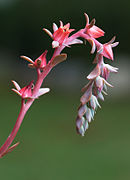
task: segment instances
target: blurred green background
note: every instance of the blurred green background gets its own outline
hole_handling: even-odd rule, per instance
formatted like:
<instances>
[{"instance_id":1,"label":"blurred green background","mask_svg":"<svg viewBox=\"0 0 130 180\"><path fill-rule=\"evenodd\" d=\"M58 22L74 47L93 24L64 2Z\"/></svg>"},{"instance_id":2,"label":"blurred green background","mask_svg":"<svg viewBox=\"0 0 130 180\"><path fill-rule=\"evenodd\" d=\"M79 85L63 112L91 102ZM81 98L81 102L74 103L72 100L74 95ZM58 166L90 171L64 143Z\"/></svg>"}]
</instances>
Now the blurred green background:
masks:
<instances>
[{"instance_id":1,"label":"blurred green background","mask_svg":"<svg viewBox=\"0 0 130 180\"><path fill-rule=\"evenodd\" d=\"M97 21L96 24L106 32L104 37L99 40L105 42L111 39L113 35L117 35L117 41L120 41L120 45L114 49L115 59L114 63L109 62L115 66L119 67L119 73L111 76L109 81L116 86L112 89L108 89L108 95L105 102L101 102L102 108L97 111L94 122L91 123L85 137L81 137L75 133L75 120L81 94L80 89L85 85L87 73L91 72L93 56L89 54L90 46L81 45L83 46L76 45L69 49L64 50L68 55L68 60L55 68L44 81L44 87L50 87L51 91L36 101L28 112L16 137L15 142L20 141L20 145L11 153L0 160L0 178L4 180L39 180L43 179L50 180L77 180L81 179L98 180L117 180L130 180L130 120L129 116L130 102L130 96L129 69L130 65L129 38L130 27L129 23L130 13L130 1L112 0L107 1L99 0L88 1L82 0L78 1L70 0L72 1L30 0L0 0L0 22L1 26L0 31L0 81L1 85L0 92L1 96L0 105L1 121L0 132L0 143L2 144L9 134L16 120L20 107L20 98L15 95L11 90L12 86L11 81L13 79L19 82L20 86L25 86L30 80L35 79L36 74L33 69L27 69L27 63L23 61L18 56L25 55L35 59L46 49L49 49L48 58L52 55L51 40L41 29L45 27L51 30L53 21L58 24L60 19L65 23L70 22L72 28L79 29L85 26L84 12L88 13L91 19L95 17Z\"/></svg>"}]
</instances>

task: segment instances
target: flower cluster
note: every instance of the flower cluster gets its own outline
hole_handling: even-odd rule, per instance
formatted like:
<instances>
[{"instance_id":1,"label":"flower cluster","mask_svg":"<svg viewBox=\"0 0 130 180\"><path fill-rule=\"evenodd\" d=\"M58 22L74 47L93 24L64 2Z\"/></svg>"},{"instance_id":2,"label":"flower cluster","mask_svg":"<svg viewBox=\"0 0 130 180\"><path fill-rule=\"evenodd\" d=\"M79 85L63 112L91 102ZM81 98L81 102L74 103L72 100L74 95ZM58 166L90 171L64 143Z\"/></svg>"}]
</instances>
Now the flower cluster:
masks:
<instances>
[{"instance_id":1,"label":"flower cluster","mask_svg":"<svg viewBox=\"0 0 130 180\"><path fill-rule=\"evenodd\" d=\"M37 75L37 79L35 84L33 80L25 87L21 88L16 81L12 81L16 89L11 89L21 97L21 108L15 125L11 133L5 142L0 149L0 158L9 152L11 152L19 143L19 142L10 147L20 127L24 117L26 113L35 100L40 96L50 91L50 88L41 88L43 81L53 67L67 59L67 54L61 53L64 48L69 47L74 44L83 44L83 41L79 38L82 38L88 41L92 47L91 51L92 55L97 50L96 55L93 63L96 64L94 70L86 77L89 81L87 85L82 89L83 94L80 100L80 105L78 109L78 115L76 119L76 126L77 132L83 136L85 132L88 128L89 124L94 117L95 112L100 105L98 99L104 100L103 94L106 94L107 86L113 87L107 81L110 72L117 72L118 68L112 66L104 63L104 57L113 60L113 53L112 48L118 45L118 41L114 43L115 37L110 41L108 43L102 44L96 39L104 35L104 31L95 25L95 18L89 24L89 17L85 12L86 23L85 27L74 33L75 30L76 29L70 29L70 23L63 25L63 21L60 21L60 28L53 22L53 34L48 29L44 28L43 29L52 39L52 45L51 45L54 50L52 57L48 61L46 56L48 51L46 50L36 59L34 61L30 58L26 56L21 56L21 58L29 62L28 67L36 69ZM74 34L71 35L72 31Z\"/></svg>"}]
</instances>

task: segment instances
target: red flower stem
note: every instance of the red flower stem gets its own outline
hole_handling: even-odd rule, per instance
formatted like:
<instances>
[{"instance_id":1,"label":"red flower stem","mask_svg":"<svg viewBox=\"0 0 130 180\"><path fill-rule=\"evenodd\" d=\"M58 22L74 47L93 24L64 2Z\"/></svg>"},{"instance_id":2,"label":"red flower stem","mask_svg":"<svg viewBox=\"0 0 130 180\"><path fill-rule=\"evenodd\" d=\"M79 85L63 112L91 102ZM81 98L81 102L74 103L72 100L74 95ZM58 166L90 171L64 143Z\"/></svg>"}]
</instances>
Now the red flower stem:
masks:
<instances>
[{"instance_id":1,"label":"red flower stem","mask_svg":"<svg viewBox=\"0 0 130 180\"><path fill-rule=\"evenodd\" d=\"M36 99L28 99L26 103L24 99L22 99L20 112L16 121L16 122L12 131L3 145L1 146L0 151L0 158L4 156L6 154L7 154L9 146L10 146L14 139L20 127L26 113L34 101ZM44 79L48 74L51 70L53 68L49 62L48 65L47 65L42 73L41 74L40 69L37 69L37 80L35 86L33 90L33 97L35 97L35 96L39 90L42 85ZM54 53L50 61L51 62L52 62L55 56L60 54L60 52L64 49L63 45L62 47L55 49Z\"/></svg>"},{"instance_id":2,"label":"red flower stem","mask_svg":"<svg viewBox=\"0 0 130 180\"><path fill-rule=\"evenodd\" d=\"M8 149L17 133L19 129L23 119L29 107L28 107L24 104L24 100L22 99L21 105L21 109L16 122L14 127L11 133L8 137L7 139L0 149L0 157L2 157Z\"/></svg>"},{"instance_id":3,"label":"red flower stem","mask_svg":"<svg viewBox=\"0 0 130 180\"><path fill-rule=\"evenodd\" d=\"M26 103L24 99L22 99L20 112L17 119L14 127L11 133L8 137L7 139L0 149L0 158L4 156L6 154L7 154L9 147L13 141L20 127L26 113L32 104L34 102L35 98L33 99L28 99ZM33 90L33 95L31 96L35 97L37 94L37 93L42 85L43 81L48 74L51 70L53 68L51 64L52 60L53 62L54 57L60 54L61 52L65 47L63 44L61 47L56 48L51 59L44 69L42 73L39 68L38 70L37 68L37 80L35 86ZM78 32L74 34L69 38L74 39L75 39L75 38L80 36L81 35L81 31Z\"/></svg>"}]
</instances>

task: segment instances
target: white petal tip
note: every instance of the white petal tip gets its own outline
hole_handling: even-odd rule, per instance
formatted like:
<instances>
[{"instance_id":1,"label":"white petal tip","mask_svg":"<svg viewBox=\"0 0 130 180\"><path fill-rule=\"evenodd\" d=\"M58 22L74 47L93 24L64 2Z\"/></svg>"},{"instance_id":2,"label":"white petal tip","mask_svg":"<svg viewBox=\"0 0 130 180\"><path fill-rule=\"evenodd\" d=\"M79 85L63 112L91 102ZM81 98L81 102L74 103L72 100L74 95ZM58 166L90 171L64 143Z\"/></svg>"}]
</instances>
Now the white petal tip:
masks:
<instances>
[{"instance_id":1,"label":"white petal tip","mask_svg":"<svg viewBox=\"0 0 130 180\"><path fill-rule=\"evenodd\" d=\"M58 28L56 24L54 22L53 25L53 30L54 32L58 30Z\"/></svg>"},{"instance_id":2,"label":"white petal tip","mask_svg":"<svg viewBox=\"0 0 130 180\"><path fill-rule=\"evenodd\" d=\"M12 82L17 90L19 91L21 89L17 82L13 80L12 81Z\"/></svg>"}]
</instances>

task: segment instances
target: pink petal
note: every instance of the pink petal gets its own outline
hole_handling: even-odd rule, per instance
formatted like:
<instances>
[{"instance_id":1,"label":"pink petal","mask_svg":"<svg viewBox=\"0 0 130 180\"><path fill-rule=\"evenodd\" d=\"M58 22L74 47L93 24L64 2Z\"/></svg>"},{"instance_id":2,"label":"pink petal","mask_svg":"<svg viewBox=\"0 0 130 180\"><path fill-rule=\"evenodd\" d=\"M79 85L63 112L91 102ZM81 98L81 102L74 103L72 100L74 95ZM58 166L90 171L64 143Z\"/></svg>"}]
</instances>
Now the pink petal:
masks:
<instances>
[{"instance_id":1,"label":"pink petal","mask_svg":"<svg viewBox=\"0 0 130 180\"><path fill-rule=\"evenodd\" d=\"M69 44L67 45L78 44L83 44L83 41L78 39L74 39L74 40L66 44Z\"/></svg>"},{"instance_id":2,"label":"pink petal","mask_svg":"<svg viewBox=\"0 0 130 180\"><path fill-rule=\"evenodd\" d=\"M93 25L90 29L87 30L87 33L94 38L98 38L102 36L104 36L104 31L97 27L98 26Z\"/></svg>"},{"instance_id":3,"label":"pink petal","mask_svg":"<svg viewBox=\"0 0 130 180\"><path fill-rule=\"evenodd\" d=\"M87 106L85 105L81 105L78 110L78 115L81 119L87 110Z\"/></svg>"},{"instance_id":4,"label":"pink petal","mask_svg":"<svg viewBox=\"0 0 130 180\"><path fill-rule=\"evenodd\" d=\"M92 46L91 53L92 54L95 52L96 48L95 42L91 39L88 39L88 41L91 45Z\"/></svg>"},{"instance_id":5,"label":"pink petal","mask_svg":"<svg viewBox=\"0 0 130 180\"><path fill-rule=\"evenodd\" d=\"M113 53L112 48L110 44L109 45L105 44L107 45L104 45L103 52L102 54L104 54L102 55L109 59L113 60Z\"/></svg>"},{"instance_id":6,"label":"pink petal","mask_svg":"<svg viewBox=\"0 0 130 180\"><path fill-rule=\"evenodd\" d=\"M81 98L80 99L81 104L82 102L82 105L86 104L90 99L92 95L92 88L93 84L90 84L88 87L88 88Z\"/></svg>"},{"instance_id":7,"label":"pink petal","mask_svg":"<svg viewBox=\"0 0 130 180\"><path fill-rule=\"evenodd\" d=\"M95 84L99 91L101 91L103 88L104 83L102 82L104 82L102 77L98 76L95 80Z\"/></svg>"},{"instance_id":8,"label":"pink petal","mask_svg":"<svg viewBox=\"0 0 130 180\"><path fill-rule=\"evenodd\" d=\"M98 63L97 65L94 69L87 77L88 80L90 80L94 79L98 76L100 75L100 69Z\"/></svg>"},{"instance_id":9,"label":"pink petal","mask_svg":"<svg viewBox=\"0 0 130 180\"><path fill-rule=\"evenodd\" d=\"M108 64L103 65L106 67L104 68L106 68L111 72L116 72L114 73L118 72L118 68L112 66Z\"/></svg>"},{"instance_id":10,"label":"pink petal","mask_svg":"<svg viewBox=\"0 0 130 180\"><path fill-rule=\"evenodd\" d=\"M56 24L54 22L53 25L53 30L54 32L58 30L58 28Z\"/></svg>"}]
</instances>

